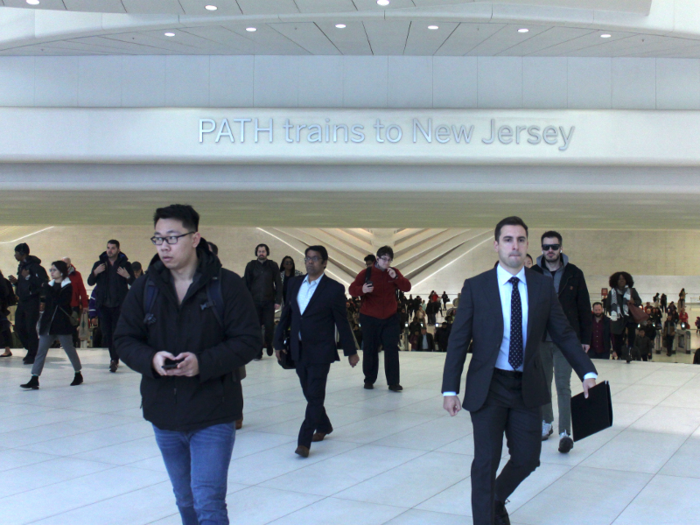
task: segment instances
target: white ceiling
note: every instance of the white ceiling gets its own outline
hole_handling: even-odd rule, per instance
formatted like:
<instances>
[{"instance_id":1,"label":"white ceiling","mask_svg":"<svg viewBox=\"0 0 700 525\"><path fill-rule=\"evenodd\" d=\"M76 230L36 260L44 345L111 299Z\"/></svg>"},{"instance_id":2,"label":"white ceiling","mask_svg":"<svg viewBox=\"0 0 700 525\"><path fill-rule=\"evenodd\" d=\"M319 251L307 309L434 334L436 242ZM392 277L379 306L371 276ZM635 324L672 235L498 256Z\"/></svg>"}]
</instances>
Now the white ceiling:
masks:
<instances>
[{"instance_id":1,"label":"white ceiling","mask_svg":"<svg viewBox=\"0 0 700 525\"><path fill-rule=\"evenodd\" d=\"M0 4L12 9L0 13L36 11L43 14L30 38L0 38L0 55L220 54L229 55L313 55L515 56L644 57L700 58L700 35L645 30L652 0L502 0L499 4L475 0L393 0L387 8L379 7L374 0L41 0L40 6L29 6L25 0L0 0ZM603 23L596 25L595 20L616 20L623 16L625 23L612 30ZM217 4L218 11L206 11L204 5ZM83 18L91 16L113 17L93 20ZM346 25L344 29L335 28L339 22ZM437 30L427 29L432 24L439 26ZM166 32L176 33L174 37L165 37ZM245 31L253 25L257 32ZM601 38L601 34L611 34L611 38ZM527 34L517 31L527 27Z\"/></svg>"}]
</instances>

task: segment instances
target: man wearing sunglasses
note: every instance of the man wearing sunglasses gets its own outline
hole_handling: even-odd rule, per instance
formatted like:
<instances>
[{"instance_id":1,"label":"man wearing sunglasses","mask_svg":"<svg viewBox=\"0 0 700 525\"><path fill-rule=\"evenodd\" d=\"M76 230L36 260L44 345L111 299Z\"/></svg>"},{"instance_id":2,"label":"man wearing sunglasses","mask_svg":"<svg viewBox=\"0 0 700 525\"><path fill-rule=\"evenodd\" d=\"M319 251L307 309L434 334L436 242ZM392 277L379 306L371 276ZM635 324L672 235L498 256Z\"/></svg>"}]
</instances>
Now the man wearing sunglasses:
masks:
<instances>
[{"instance_id":1,"label":"man wearing sunglasses","mask_svg":"<svg viewBox=\"0 0 700 525\"><path fill-rule=\"evenodd\" d=\"M537 260L537 264L531 269L552 278L562 308L581 343L583 352L589 352L592 329L592 317L590 299L583 272L569 261L562 249L562 237L557 231L547 231L541 237L542 254ZM566 454L574 447L571 435L570 382L572 367L547 333L540 346L540 350L547 383L550 392L553 375L555 380L558 400L560 441L558 451ZM542 407L542 439L546 441L553 432L553 411L551 402Z\"/></svg>"}]
</instances>

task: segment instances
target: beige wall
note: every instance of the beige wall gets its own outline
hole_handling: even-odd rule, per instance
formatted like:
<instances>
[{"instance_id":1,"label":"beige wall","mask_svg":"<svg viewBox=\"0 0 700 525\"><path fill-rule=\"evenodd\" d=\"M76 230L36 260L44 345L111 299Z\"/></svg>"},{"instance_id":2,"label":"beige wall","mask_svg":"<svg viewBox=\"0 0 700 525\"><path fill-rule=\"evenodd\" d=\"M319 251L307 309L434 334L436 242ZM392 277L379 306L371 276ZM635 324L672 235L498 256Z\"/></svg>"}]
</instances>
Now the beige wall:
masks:
<instances>
[{"instance_id":1,"label":"beige wall","mask_svg":"<svg viewBox=\"0 0 700 525\"><path fill-rule=\"evenodd\" d=\"M636 281L636 287L646 300L657 291L663 291L674 299L681 287L685 287L692 299L700 294L700 231L647 231L561 230L564 240L564 250L573 262L585 272L592 298L597 298L600 288L607 285L608 276L615 271L623 270L632 274ZM13 257L13 249L17 242L28 242L33 254L42 259L47 268L51 261L69 255L85 278L110 237L118 239L131 261L138 260L147 265L155 251L149 240L153 230L146 224L142 227L62 226L53 228L17 241L16 232L0 230L0 267L6 275L16 273L16 263ZM257 228L202 227L201 231L206 238L219 246L221 259L226 267L241 274L247 262L254 258L253 252L256 244L263 242L270 246L273 260L279 262L285 254L294 257L298 269L303 270L302 255L287 245ZM433 289L453 295L460 290L464 279L491 268L496 260L490 239L442 270L436 267L436 273L422 283L414 283L414 293L425 294ZM536 258L539 254L539 240L543 230L532 230L530 253ZM43 228L37 227L23 231L24 235Z\"/></svg>"}]
</instances>

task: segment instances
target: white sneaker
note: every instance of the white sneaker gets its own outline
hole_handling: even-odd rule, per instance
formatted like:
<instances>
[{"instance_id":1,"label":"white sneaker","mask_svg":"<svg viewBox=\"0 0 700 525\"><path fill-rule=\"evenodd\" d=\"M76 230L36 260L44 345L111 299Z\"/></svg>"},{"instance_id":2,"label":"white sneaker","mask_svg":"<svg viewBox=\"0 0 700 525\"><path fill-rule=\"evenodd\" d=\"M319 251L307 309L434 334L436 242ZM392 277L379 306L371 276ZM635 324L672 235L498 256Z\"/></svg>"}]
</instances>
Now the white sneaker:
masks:
<instances>
[{"instance_id":1,"label":"white sneaker","mask_svg":"<svg viewBox=\"0 0 700 525\"><path fill-rule=\"evenodd\" d=\"M542 423L542 441L544 441L548 439L553 433L553 424L551 423L546 423L544 420Z\"/></svg>"},{"instance_id":2,"label":"white sneaker","mask_svg":"<svg viewBox=\"0 0 700 525\"><path fill-rule=\"evenodd\" d=\"M572 439L565 430L560 435L560 441L558 451L561 453L567 453L574 447L574 443Z\"/></svg>"}]
</instances>

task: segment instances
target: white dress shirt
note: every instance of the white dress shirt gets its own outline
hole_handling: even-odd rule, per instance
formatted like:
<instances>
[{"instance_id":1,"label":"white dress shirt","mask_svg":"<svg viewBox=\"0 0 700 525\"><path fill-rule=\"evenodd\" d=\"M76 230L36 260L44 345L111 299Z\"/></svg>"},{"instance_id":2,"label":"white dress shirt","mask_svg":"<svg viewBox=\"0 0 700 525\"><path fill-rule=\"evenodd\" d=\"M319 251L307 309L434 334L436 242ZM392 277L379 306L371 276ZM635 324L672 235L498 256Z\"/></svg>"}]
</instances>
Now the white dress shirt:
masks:
<instances>
[{"instance_id":1,"label":"white dress shirt","mask_svg":"<svg viewBox=\"0 0 700 525\"><path fill-rule=\"evenodd\" d=\"M320 282L324 275L323 272L318 278L310 282L308 274L304 279L299 289L297 297L297 301L301 314L303 315ZM301 333L299 333L299 340L301 340Z\"/></svg>"}]
</instances>

